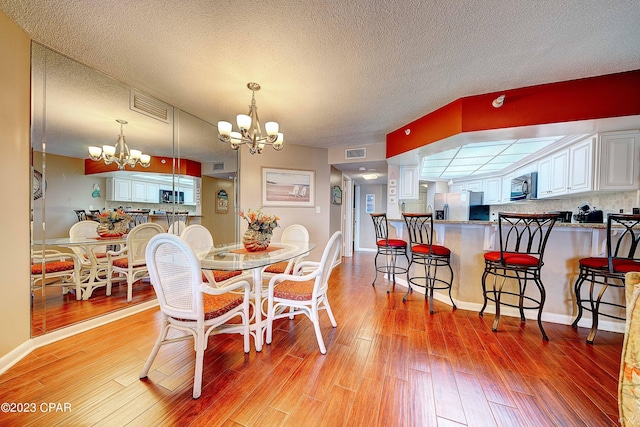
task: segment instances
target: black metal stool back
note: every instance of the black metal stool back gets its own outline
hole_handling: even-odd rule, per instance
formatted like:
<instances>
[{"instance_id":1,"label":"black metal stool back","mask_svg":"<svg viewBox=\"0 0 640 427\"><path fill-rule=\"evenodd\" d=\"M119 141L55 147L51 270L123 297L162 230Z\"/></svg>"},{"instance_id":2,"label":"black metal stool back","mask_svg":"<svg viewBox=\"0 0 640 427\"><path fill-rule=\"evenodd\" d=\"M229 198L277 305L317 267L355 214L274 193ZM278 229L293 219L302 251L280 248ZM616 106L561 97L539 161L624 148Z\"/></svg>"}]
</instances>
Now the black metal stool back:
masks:
<instances>
[{"instance_id":1,"label":"black metal stool back","mask_svg":"<svg viewBox=\"0 0 640 427\"><path fill-rule=\"evenodd\" d=\"M87 214L85 210L74 210L75 213L78 221L84 221L88 219L87 216Z\"/></svg>"},{"instance_id":2,"label":"black metal stool back","mask_svg":"<svg viewBox=\"0 0 640 427\"><path fill-rule=\"evenodd\" d=\"M425 287L425 297L429 297L430 312L434 313L433 297L435 289L448 289L450 299L454 310L456 306L451 294L454 275L450 260L451 252L447 247L434 244L433 213L422 213L420 214L403 214L410 240L411 258L409 275L409 288L405 299L412 290L412 286ZM438 277L438 267L446 267L449 272L448 281ZM411 268L414 264L423 265L422 272L415 268L411 275Z\"/></svg>"},{"instance_id":3,"label":"black metal stool back","mask_svg":"<svg viewBox=\"0 0 640 427\"><path fill-rule=\"evenodd\" d=\"M408 269L409 259L407 253L407 244L404 240L398 239L389 239L388 230L388 221L385 213L370 214L373 221L375 231L377 252L374 261L376 273L372 285L374 287L378 272L385 273L390 280L390 283L386 293L390 293L391 284L395 285L396 281L396 274L408 274ZM397 256L404 256L407 262L407 268L397 264ZM378 258L381 254L385 256L385 265L378 265Z\"/></svg>"},{"instance_id":4,"label":"black metal stool back","mask_svg":"<svg viewBox=\"0 0 640 427\"><path fill-rule=\"evenodd\" d=\"M603 298L608 287L624 289L624 282L626 273L632 271L640 271L640 255L638 251L640 240L640 215L620 214L610 214L607 219L607 234L606 239L607 257L591 257L579 259L580 272L574 286L578 312L572 325L575 329L585 310L591 312L592 316L591 328L586 340L588 344L593 344L598 329L599 317L603 316L619 320L626 320L624 296L624 291L619 296L619 301ZM582 286L584 282L589 282L588 296L583 295ZM608 309L601 312L601 307Z\"/></svg>"},{"instance_id":5,"label":"black metal stool back","mask_svg":"<svg viewBox=\"0 0 640 427\"><path fill-rule=\"evenodd\" d=\"M485 267L482 280L484 303L479 313L482 316L489 300L494 302L496 313L492 329L496 333L499 323L501 305L518 308L522 323L526 320L524 314L525 309L538 309L537 321L544 340L549 340L543 327L541 317L546 298L546 291L540 277L545 248L552 229L559 216L558 214L535 214L499 213L498 229L500 245L500 250L484 253ZM532 296L527 292L527 283L532 280L538 288L539 296ZM516 281L518 285L517 291L503 290L508 280ZM494 276L492 290L487 290L486 278L490 275ZM503 295L517 297L517 302L500 300Z\"/></svg>"}]
</instances>

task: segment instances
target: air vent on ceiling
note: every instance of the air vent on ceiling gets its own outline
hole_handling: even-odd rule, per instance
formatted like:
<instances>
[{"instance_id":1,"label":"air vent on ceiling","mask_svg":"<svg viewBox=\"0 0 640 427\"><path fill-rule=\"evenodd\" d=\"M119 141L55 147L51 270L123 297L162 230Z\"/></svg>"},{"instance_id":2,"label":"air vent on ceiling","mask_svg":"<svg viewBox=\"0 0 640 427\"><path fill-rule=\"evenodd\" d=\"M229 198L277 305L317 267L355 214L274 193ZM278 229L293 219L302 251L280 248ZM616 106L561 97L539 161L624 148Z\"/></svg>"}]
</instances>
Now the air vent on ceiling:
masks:
<instances>
[{"instance_id":1,"label":"air vent on ceiling","mask_svg":"<svg viewBox=\"0 0 640 427\"><path fill-rule=\"evenodd\" d=\"M356 149L346 149L345 152L345 159L359 159L366 158L366 148L358 148Z\"/></svg>"},{"instance_id":2,"label":"air vent on ceiling","mask_svg":"<svg viewBox=\"0 0 640 427\"><path fill-rule=\"evenodd\" d=\"M169 123L170 106L156 99L133 90L130 90L130 109L140 113L167 123Z\"/></svg>"},{"instance_id":3,"label":"air vent on ceiling","mask_svg":"<svg viewBox=\"0 0 640 427\"><path fill-rule=\"evenodd\" d=\"M214 163L213 166L213 170L215 171L224 170L224 162L219 162L221 163Z\"/></svg>"}]
</instances>

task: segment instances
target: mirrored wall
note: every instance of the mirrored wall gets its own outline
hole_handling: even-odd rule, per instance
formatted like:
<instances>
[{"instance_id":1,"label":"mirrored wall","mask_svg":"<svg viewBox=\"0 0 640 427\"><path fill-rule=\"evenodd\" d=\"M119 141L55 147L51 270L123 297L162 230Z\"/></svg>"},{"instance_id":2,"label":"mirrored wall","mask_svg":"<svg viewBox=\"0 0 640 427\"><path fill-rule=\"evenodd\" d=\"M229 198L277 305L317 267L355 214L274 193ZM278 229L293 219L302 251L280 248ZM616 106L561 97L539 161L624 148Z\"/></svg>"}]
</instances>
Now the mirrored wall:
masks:
<instances>
[{"instance_id":1,"label":"mirrored wall","mask_svg":"<svg viewBox=\"0 0 640 427\"><path fill-rule=\"evenodd\" d=\"M176 212L187 213L186 224L199 223L210 229L217 244L232 242L235 238L238 221L234 213L238 184L236 179L237 153L217 141L217 131L214 125L34 42L32 48L32 167L33 171L32 218L32 247L35 261L42 254L75 254L81 263L82 255L70 241L70 231L79 221L96 220L100 214L120 209L133 214L146 213L145 221L159 224L165 230L177 219ZM78 297L73 283L63 287L63 278L46 273L32 274L31 292L32 304L32 336L36 336L112 312L154 299L155 293L147 280L134 282L131 301L127 301L126 281L114 280L110 296L98 278L92 291ZM117 145L122 126L117 120L126 121L122 129L128 147L152 156L149 169L138 166L118 170L114 164L107 166L103 160L89 160L88 146ZM123 241L104 241L89 246L98 260L108 250L114 251L123 247ZM220 207L221 196L225 197L225 210ZM74 258L62 258L53 260L63 263ZM88 280L84 270L82 280Z\"/></svg>"}]
</instances>

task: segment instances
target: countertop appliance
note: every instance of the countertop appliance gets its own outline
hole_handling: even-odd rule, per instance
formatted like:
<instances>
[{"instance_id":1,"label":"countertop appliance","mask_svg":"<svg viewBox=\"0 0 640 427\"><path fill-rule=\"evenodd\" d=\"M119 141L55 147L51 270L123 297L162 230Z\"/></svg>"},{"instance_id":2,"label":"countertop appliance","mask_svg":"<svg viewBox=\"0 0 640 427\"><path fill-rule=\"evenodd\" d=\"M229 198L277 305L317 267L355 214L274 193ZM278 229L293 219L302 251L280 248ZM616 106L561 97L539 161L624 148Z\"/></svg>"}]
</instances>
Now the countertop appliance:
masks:
<instances>
[{"instance_id":1,"label":"countertop appliance","mask_svg":"<svg viewBox=\"0 0 640 427\"><path fill-rule=\"evenodd\" d=\"M434 200L434 210L436 213L436 219L438 219L441 210L443 219L458 221L469 221L470 213L472 207L482 206L483 200L483 192L474 192L464 191L453 193L436 193ZM488 220L488 211L486 220ZM473 209L475 214L476 209Z\"/></svg>"},{"instance_id":2,"label":"countertop appliance","mask_svg":"<svg viewBox=\"0 0 640 427\"><path fill-rule=\"evenodd\" d=\"M581 223L604 223L604 218L603 211L592 208L588 203L584 203L578 207L578 214L573 215L574 221Z\"/></svg>"},{"instance_id":3,"label":"countertop appliance","mask_svg":"<svg viewBox=\"0 0 640 427\"><path fill-rule=\"evenodd\" d=\"M557 213L559 216L558 222L566 223L570 223L572 222L573 212L571 211L553 211L549 213Z\"/></svg>"},{"instance_id":4,"label":"countertop appliance","mask_svg":"<svg viewBox=\"0 0 640 427\"><path fill-rule=\"evenodd\" d=\"M531 172L531 173L519 176L512 179L511 183L510 200L514 201L532 199L537 199L537 172Z\"/></svg>"},{"instance_id":5,"label":"countertop appliance","mask_svg":"<svg viewBox=\"0 0 640 427\"><path fill-rule=\"evenodd\" d=\"M160 190L160 199L161 203L169 203L184 204L184 191Z\"/></svg>"}]
</instances>

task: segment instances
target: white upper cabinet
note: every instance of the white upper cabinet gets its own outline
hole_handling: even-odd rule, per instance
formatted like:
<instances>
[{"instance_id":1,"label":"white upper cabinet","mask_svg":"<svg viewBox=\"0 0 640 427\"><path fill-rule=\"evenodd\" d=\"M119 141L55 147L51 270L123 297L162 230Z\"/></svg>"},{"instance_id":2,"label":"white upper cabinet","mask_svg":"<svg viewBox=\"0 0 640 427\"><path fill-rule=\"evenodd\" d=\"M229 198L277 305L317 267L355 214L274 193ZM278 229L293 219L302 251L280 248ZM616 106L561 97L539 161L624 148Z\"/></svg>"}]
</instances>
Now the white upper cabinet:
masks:
<instances>
[{"instance_id":1,"label":"white upper cabinet","mask_svg":"<svg viewBox=\"0 0 640 427\"><path fill-rule=\"evenodd\" d=\"M640 141L640 132L636 130L632 131L614 132L603 133L599 135L599 166L597 184L597 190L614 190L621 191L638 189L638 144Z\"/></svg>"},{"instance_id":2,"label":"white upper cabinet","mask_svg":"<svg viewBox=\"0 0 640 427\"><path fill-rule=\"evenodd\" d=\"M494 178L488 178L483 181L483 204L486 205L494 204L498 204L502 203L502 194L501 190L502 184L502 177L496 177Z\"/></svg>"},{"instance_id":3,"label":"white upper cabinet","mask_svg":"<svg viewBox=\"0 0 640 427\"><path fill-rule=\"evenodd\" d=\"M400 166L399 171L399 188L398 199L418 199L419 195L419 173L418 164L413 166Z\"/></svg>"},{"instance_id":4,"label":"white upper cabinet","mask_svg":"<svg viewBox=\"0 0 640 427\"><path fill-rule=\"evenodd\" d=\"M150 183L139 181L131 181L132 195L131 200L136 202L159 203L159 185L156 183Z\"/></svg>"},{"instance_id":5,"label":"white upper cabinet","mask_svg":"<svg viewBox=\"0 0 640 427\"><path fill-rule=\"evenodd\" d=\"M511 182L514 176L513 172L505 175L501 179L502 182L501 187L501 203L509 203L511 200Z\"/></svg>"},{"instance_id":6,"label":"white upper cabinet","mask_svg":"<svg viewBox=\"0 0 640 427\"><path fill-rule=\"evenodd\" d=\"M538 161L538 181L537 198L543 198L557 196L567 193L567 174L569 162L569 151L565 149L549 156Z\"/></svg>"},{"instance_id":7,"label":"white upper cabinet","mask_svg":"<svg viewBox=\"0 0 640 427\"><path fill-rule=\"evenodd\" d=\"M113 178L108 178L106 182L107 183L106 200L109 201L132 201L132 190L131 181L127 179Z\"/></svg>"},{"instance_id":8,"label":"white upper cabinet","mask_svg":"<svg viewBox=\"0 0 640 427\"><path fill-rule=\"evenodd\" d=\"M593 174L595 137L591 137L570 147L569 152L568 192L572 194L582 192L591 191L593 188Z\"/></svg>"}]
</instances>

